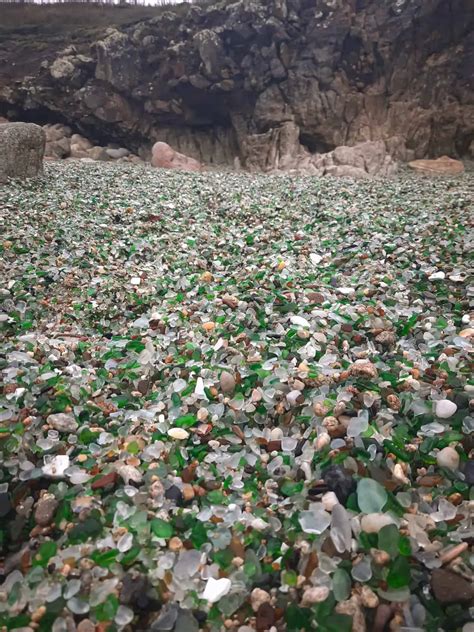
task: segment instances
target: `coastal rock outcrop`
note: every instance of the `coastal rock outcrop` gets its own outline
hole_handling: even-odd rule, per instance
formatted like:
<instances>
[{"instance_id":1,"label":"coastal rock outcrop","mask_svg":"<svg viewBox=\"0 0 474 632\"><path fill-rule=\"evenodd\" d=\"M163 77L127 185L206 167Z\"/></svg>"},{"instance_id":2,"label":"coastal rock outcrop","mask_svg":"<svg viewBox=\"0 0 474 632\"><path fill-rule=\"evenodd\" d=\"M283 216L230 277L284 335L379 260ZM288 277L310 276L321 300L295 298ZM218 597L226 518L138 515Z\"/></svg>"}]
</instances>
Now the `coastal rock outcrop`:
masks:
<instances>
[{"instance_id":1,"label":"coastal rock outcrop","mask_svg":"<svg viewBox=\"0 0 474 632\"><path fill-rule=\"evenodd\" d=\"M394 159L406 161L448 155L454 157L468 156L474 139L474 7L469 0L349 0L238 0L160 10L154 18L118 28L109 28L87 46L53 50L38 56L38 72L24 75L19 67L16 76L5 79L0 71L0 114L10 113L9 118L35 121L60 120L100 146L113 142L149 160L154 142L161 141L170 144L175 150L208 165L232 165L237 157L242 167L254 170L287 170L308 161L317 170L339 172L341 157L351 147L369 142L381 143ZM351 171L362 169L359 155L350 159ZM392 170L387 164L380 171ZM331 153L331 158L316 158Z\"/></svg>"}]
</instances>

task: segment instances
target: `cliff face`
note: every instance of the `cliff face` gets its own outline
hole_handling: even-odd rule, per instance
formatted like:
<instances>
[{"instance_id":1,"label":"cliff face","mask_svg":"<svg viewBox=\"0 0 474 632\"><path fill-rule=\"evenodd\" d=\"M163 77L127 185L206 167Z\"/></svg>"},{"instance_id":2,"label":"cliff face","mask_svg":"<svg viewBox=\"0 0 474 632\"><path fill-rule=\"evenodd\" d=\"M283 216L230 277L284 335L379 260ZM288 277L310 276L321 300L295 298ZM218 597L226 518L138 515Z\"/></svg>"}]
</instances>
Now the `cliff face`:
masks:
<instances>
[{"instance_id":1,"label":"cliff face","mask_svg":"<svg viewBox=\"0 0 474 632\"><path fill-rule=\"evenodd\" d=\"M45 116L69 123L77 130L96 139L121 142L133 150L149 148L155 140L162 140L206 163L232 164L236 157L248 168L290 167L293 155L328 151L340 145L384 139L395 155L403 159L444 154L466 156L474 139L474 5L471 0L264 0L240 0L203 7L191 5L179 13L168 11L132 26L109 30L86 51L68 47L52 59L42 62L35 75L0 82L0 113L14 110L17 117L37 121Z\"/></svg>"}]
</instances>

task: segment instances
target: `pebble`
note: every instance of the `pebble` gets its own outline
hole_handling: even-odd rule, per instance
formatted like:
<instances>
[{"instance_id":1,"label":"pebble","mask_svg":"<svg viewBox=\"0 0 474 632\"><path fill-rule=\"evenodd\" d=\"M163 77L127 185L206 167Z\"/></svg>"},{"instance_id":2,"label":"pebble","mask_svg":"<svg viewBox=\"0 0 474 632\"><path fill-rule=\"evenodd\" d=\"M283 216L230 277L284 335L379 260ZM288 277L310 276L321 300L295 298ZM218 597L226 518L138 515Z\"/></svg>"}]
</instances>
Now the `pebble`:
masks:
<instances>
[{"instance_id":1,"label":"pebble","mask_svg":"<svg viewBox=\"0 0 474 632\"><path fill-rule=\"evenodd\" d=\"M229 394L234 392L236 384L235 376L229 372L225 371L220 375L220 387L223 392Z\"/></svg>"},{"instance_id":2,"label":"pebble","mask_svg":"<svg viewBox=\"0 0 474 632\"><path fill-rule=\"evenodd\" d=\"M349 496L356 488L356 484L352 474L340 465L331 465L322 472L322 477L329 490L334 492L339 501L343 505L345 505Z\"/></svg>"},{"instance_id":3,"label":"pebble","mask_svg":"<svg viewBox=\"0 0 474 632\"><path fill-rule=\"evenodd\" d=\"M182 549L183 548L183 544L182 540L178 537L174 536L169 540L168 547L171 551L176 552Z\"/></svg>"},{"instance_id":4,"label":"pebble","mask_svg":"<svg viewBox=\"0 0 474 632\"><path fill-rule=\"evenodd\" d=\"M175 427L176 428L172 428L167 431L168 436L174 439L179 440L184 440L188 438L190 436L188 432L183 428Z\"/></svg>"},{"instance_id":5,"label":"pebble","mask_svg":"<svg viewBox=\"0 0 474 632\"><path fill-rule=\"evenodd\" d=\"M182 490L183 497L186 502L187 500L187 502L191 500L195 497L195 493L192 485L190 484L184 484Z\"/></svg>"},{"instance_id":6,"label":"pebble","mask_svg":"<svg viewBox=\"0 0 474 632\"><path fill-rule=\"evenodd\" d=\"M316 603L320 603L324 601L328 598L330 590L327 586L314 586L305 589L302 596L301 605L303 607L310 607Z\"/></svg>"},{"instance_id":7,"label":"pebble","mask_svg":"<svg viewBox=\"0 0 474 632\"><path fill-rule=\"evenodd\" d=\"M257 632L263 632L267 630L271 630L274 623L275 623L276 617L274 608L268 603L263 603L258 610L256 618L256 626Z\"/></svg>"},{"instance_id":8,"label":"pebble","mask_svg":"<svg viewBox=\"0 0 474 632\"><path fill-rule=\"evenodd\" d=\"M440 418L445 419L449 418L454 415L457 410L457 405L453 402L447 399L443 399L436 402L435 413L436 411L436 416Z\"/></svg>"},{"instance_id":9,"label":"pebble","mask_svg":"<svg viewBox=\"0 0 474 632\"><path fill-rule=\"evenodd\" d=\"M451 470L456 471L459 467L460 461L460 457L458 453L453 447L447 446L439 451L436 456L437 462L440 467L444 467Z\"/></svg>"},{"instance_id":10,"label":"pebble","mask_svg":"<svg viewBox=\"0 0 474 632\"><path fill-rule=\"evenodd\" d=\"M60 432L67 432L72 433L76 432L78 426L77 422L72 414L62 413L58 413L56 414L52 414L47 417L47 422L51 427Z\"/></svg>"},{"instance_id":11,"label":"pebble","mask_svg":"<svg viewBox=\"0 0 474 632\"><path fill-rule=\"evenodd\" d=\"M46 613L47 609L46 606L42 605L35 610L31 616L31 621L35 623L37 623L43 618Z\"/></svg>"},{"instance_id":12,"label":"pebble","mask_svg":"<svg viewBox=\"0 0 474 632\"><path fill-rule=\"evenodd\" d=\"M474 459L471 459L466 462L464 467L463 472L465 478L465 482L470 486L474 486Z\"/></svg>"},{"instance_id":13,"label":"pebble","mask_svg":"<svg viewBox=\"0 0 474 632\"><path fill-rule=\"evenodd\" d=\"M95 632L96 628L95 624L90 620L88 619L84 619L78 624L77 628L77 632Z\"/></svg>"},{"instance_id":14,"label":"pebble","mask_svg":"<svg viewBox=\"0 0 474 632\"><path fill-rule=\"evenodd\" d=\"M366 607L371 609L376 608L379 604L379 599L375 592L367 585L362 585L360 592L360 596L362 604Z\"/></svg>"},{"instance_id":15,"label":"pebble","mask_svg":"<svg viewBox=\"0 0 474 632\"><path fill-rule=\"evenodd\" d=\"M253 611L257 612L263 603L268 603L271 601L271 597L269 593L262 589L257 587L253 589L250 596L250 600Z\"/></svg>"},{"instance_id":16,"label":"pebble","mask_svg":"<svg viewBox=\"0 0 474 632\"><path fill-rule=\"evenodd\" d=\"M458 574L445 569L433 569L431 579L431 587L436 598L442 605L455 604L472 604L474 600L474 585L470 582Z\"/></svg>"},{"instance_id":17,"label":"pebble","mask_svg":"<svg viewBox=\"0 0 474 632\"><path fill-rule=\"evenodd\" d=\"M53 495L47 494L42 496L38 502L35 512L34 517L36 524L44 527L49 525L53 519L56 510L58 506L58 502Z\"/></svg>"}]
</instances>

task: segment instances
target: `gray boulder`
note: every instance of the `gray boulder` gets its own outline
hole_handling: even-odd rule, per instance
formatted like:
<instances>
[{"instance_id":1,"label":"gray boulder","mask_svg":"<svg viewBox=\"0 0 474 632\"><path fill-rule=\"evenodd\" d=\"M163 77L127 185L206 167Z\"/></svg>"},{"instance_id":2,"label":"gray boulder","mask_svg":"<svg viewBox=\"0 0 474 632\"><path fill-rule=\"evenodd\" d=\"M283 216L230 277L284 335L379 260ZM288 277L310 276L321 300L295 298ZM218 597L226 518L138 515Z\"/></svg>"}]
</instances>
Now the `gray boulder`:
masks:
<instances>
[{"instance_id":1,"label":"gray boulder","mask_svg":"<svg viewBox=\"0 0 474 632\"><path fill-rule=\"evenodd\" d=\"M35 177L41 174L43 169L43 160L45 148L45 133L41 127L34 124L18 122L12 123L0 124L0 182L6 182L8 178L24 178Z\"/></svg>"}]
</instances>

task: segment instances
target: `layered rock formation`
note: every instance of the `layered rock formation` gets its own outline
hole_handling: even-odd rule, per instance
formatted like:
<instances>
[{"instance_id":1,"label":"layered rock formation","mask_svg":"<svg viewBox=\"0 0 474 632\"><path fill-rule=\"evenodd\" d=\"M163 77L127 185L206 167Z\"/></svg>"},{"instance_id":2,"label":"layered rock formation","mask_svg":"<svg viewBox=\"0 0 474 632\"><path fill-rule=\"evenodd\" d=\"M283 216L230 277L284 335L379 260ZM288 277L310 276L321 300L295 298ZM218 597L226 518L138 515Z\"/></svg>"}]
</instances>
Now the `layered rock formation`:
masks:
<instances>
[{"instance_id":1,"label":"layered rock formation","mask_svg":"<svg viewBox=\"0 0 474 632\"><path fill-rule=\"evenodd\" d=\"M394 157L406 160L443 155L467 156L474 137L474 6L470 0L258 0L239 0L160 13L157 17L120 30L111 29L88 50L65 49L40 67L36 76L18 77L16 82L0 85L0 112L35 121L45 117L63 121L99 144L114 141L146 157L155 141L162 141L206 164L239 164L255 170L289 169L318 164L318 154L366 141L383 141Z\"/></svg>"}]
</instances>

